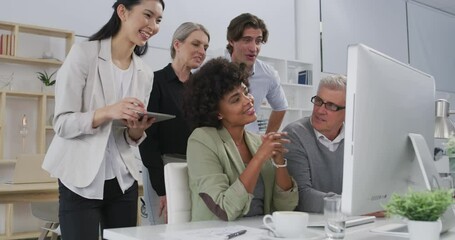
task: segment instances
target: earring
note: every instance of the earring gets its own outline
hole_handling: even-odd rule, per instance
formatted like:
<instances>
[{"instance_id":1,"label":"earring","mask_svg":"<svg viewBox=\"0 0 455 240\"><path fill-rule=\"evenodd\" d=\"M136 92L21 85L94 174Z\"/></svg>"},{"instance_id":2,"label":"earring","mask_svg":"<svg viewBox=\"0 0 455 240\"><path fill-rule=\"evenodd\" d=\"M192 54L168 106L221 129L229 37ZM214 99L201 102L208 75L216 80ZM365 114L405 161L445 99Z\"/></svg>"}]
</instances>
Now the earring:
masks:
<instances>
[{"instance_id":1,"label":"earring","mask_svg":"<svg viewBox=\"0 0 455 240\"><path fill-rule=\"evenodd\" d=\"M219 114L218 117L219 120L222 120L223 117Z\"/></svg>"}]
</instances>

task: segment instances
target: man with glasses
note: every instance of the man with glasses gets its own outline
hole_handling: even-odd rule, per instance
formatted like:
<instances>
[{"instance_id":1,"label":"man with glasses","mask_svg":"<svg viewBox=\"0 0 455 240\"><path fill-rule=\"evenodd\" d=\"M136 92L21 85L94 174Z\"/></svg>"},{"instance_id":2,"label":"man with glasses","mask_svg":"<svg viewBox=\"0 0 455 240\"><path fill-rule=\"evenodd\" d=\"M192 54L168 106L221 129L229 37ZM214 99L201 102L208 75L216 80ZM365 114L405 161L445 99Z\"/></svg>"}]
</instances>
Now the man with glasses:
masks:
<instances>
[{"instance_id":1,"label":"man with glasses","mask_svg":"<svg viewBox=\"0 0 455 240\"><path fill-rule=\"evenodd\" d=\"M322 78L318 87L317 95L311 98L311 101L314 105L311 117L305 117L294 122L285 127L283 131L288 133L288 138L292 142L286 145L289 151L285 155L288 165L288 170L292 177L296 180L299 190L299 203L296 210L300 211L322 213L323 209L324 197L340 194L342 190L343 168L344 140L344 128L346 93L346 77L339 75Z\"/></svg>"},{"instance_id":2,"label":"man with glasses","mask_svg":"<svg viewBox=\"0 0 455 240\"><path fill-rule=\"evenodd\" d=\"M280 80L277 71L262 61L257 59L259 53L261 49L262 44L266 43L268 38L269 33L263 20L249 13L244 13L231 20L227 30L227 50L226 57L236 64L245 64L247 69L251 75L249 78L249 89L254 98L254 108L257 114L260 109L261 104L265 98L273 109L269 117L266 132L275 132L279 130L288 105L284 92L280 84ZM255 121L245 126L248 131L259 133L258 121Z\"/></svg>"}]
</instances>

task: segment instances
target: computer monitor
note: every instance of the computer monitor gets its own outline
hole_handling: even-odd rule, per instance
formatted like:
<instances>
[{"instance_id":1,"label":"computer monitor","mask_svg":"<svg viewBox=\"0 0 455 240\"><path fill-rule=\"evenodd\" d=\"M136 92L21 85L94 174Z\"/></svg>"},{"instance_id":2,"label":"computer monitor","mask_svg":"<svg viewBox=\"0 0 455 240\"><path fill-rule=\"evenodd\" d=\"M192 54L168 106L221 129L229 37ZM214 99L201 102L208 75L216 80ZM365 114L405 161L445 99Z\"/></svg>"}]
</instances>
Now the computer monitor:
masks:
<instances>
[{"instance_id":1,"label":"computer monitor","mask_svg":"<svg viewBox=\"0 0 455 240\"><path fill-rule=\"evenodd\" d=\"M425 182L427 176L422 175L422 169L434 167L434 163L421 165L417 160L415 150L409 137L410 133L420 134L426 142L429 149L433 149L434 140L435 104L435 85L433 77L364 45L359 44L348 47L345 133L342 203L342 210L349 215L360 215L383 210L383 206L387 203L393 193L404 193L411 188L417 191L430 188ZM431 169L425 169L430 175L439 174Z\"/></svg>"}]
</instances>

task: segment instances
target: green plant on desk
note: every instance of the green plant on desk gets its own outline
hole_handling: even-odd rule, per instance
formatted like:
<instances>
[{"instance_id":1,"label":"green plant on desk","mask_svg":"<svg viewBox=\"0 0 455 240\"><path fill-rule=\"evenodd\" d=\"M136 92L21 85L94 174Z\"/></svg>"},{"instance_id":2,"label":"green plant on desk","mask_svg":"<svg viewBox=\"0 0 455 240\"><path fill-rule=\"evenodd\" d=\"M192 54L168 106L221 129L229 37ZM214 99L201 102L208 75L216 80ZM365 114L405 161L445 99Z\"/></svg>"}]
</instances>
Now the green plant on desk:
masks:
<instances>
[{"instance_id":1,"label":"green plant on desk","mask_svg":"<svg viewBox=\"0 0 455 240\"><path fill-rule=\"evenodd\" d=\"M447 208L453 204L452 190L440 190L416 192L411 190L404 195L393 194L389 202L385 206L386 215L390 216L395 215L401 216L410 220L417 221L437 221L442 214L447 210Z\"/></svg>"}]
</instances>

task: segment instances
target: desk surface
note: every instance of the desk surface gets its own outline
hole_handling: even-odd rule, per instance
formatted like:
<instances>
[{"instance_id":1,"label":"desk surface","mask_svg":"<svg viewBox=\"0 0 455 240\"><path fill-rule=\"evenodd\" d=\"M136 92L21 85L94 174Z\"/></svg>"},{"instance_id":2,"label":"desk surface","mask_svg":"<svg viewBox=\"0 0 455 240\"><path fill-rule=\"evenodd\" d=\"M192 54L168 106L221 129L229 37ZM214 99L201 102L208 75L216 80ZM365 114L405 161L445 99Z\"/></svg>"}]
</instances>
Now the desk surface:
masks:
<instances>
[{"instance_id":1,"label":"desk surface","mask_svg":"<svg viewBox=\"0 0 455 240\"><path fill-rule=\"evenodd\" d=\"M173 240L178 239L171 236L165 236L172 232L193 230L207 228L213 228L235 226L243 226L255 228L261 228L263 224L262 221L262 217L253 217L251 218L244 218L233 222L215 221L194 222L178 224L167 224L126 228L108 229L104 229L104 238L111 240L139 240L154 239ZM406 239L404 238L380 235L375 233L370 232L370 229L390 223L389 220L380 219L373 223L347 228L345 239L354 240L394 240L392 239L401 240ZM246 239L250 240L257 239L266 240L279 239L268 236L267 232L263 235L257 236L245 235L237 237L234 240L241 240ZM441 240L450 239L455 239L455 228L450 231L441 235ZM312 231L319 235L312 239L324 239L324 229L320 228L316 229L312 227ZM310 221L320 221L324 217L321 215L310 215Z\"/></svg>"}]
</instances>

